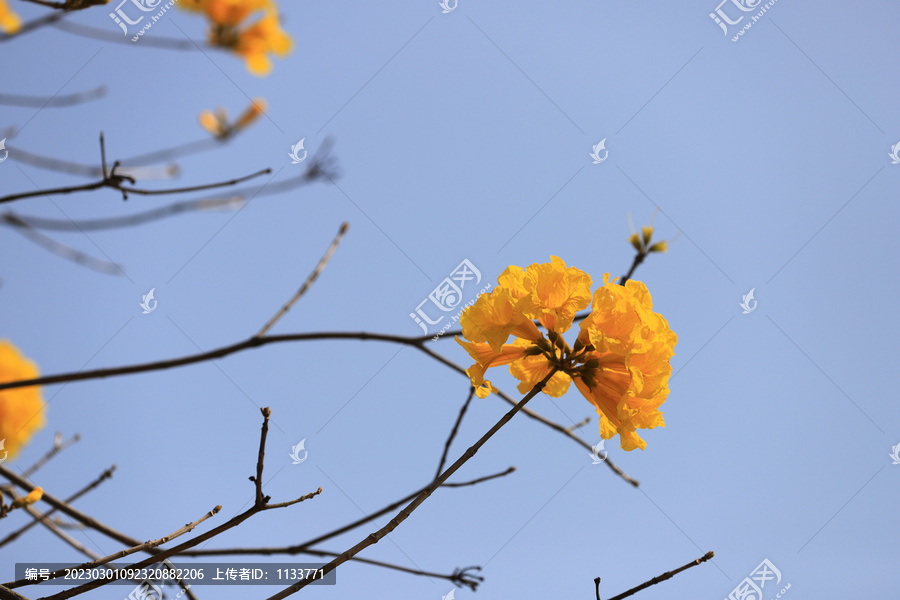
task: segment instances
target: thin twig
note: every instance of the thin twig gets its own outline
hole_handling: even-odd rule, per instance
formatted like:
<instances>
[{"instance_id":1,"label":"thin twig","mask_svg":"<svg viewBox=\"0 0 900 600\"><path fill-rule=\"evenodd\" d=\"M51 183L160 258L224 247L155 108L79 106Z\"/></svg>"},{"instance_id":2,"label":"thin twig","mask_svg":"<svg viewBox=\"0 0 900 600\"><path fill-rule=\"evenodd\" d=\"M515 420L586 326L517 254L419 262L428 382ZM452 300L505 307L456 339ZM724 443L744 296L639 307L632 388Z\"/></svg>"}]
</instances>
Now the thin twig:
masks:
<instances>
[{"instance_id":1,"label":"thin twig","mask_svg":"<svg viewBox=\"0 0 900 600\"><path fill-rule=\"evenodd\" d=\"M255 483L255 499L256 505L260 507L266 504L269 498L263 494L262 487L262 477L264 465L265 447L265 443L267 436L269 419L271 415L271 411L269 407L265 407L260 409L263 419L260 438L257 463L256 476L249 479Z\"/></svg>"},{"instance_id":2,"label":"thin twig","mask_svg":"<svg viewBox=\"0 0 900 600\"><path fill-rule=\"evenodd\" d=\"M591 419L590 417L586 417L586 418L579 422L574 424L566 429L570 432L573 432L581 427L586 425L590 423Z\"/></svg>"},{"instance_id":3,"label":"thin twig","mask_svg":"<svg viewBox=\"0 0 900 600\"><path fill-rule=\"evenodd\" d=\"M305 293L314 282L326 266L332 255L339 245L342 238L349 227L349 223L344 222L327 250L315 268L291 299L283 305L281 309L270 319L256 335L255 337L259 338L265 335L290 309Z\"/></svg>"},{"instance_id":4,"label":"thin twig","mask_svg":"<svg viewBox=\"0 0 900 600\"><path fill-rule=\"evenodd\" d=\"M450 447L458 431L459 427L474 396L475 390L470 384L469 393L459 412L453 427L446 441L444 449L437 469L436 476L440 475L441 471L443 470Z\"/></svg>"},{"instance_id":5,"label":"thin twig","mask_svg":"<svg viewBox=\"0 0 900 600\"><path fill-rule=\"evenodd\" d=\"M61 433L57 432L54 439L53 447L42 457L31 466L23 472L23 477L29 478L47 462L53 458L57 454L61 452L80 440L80 434L76 433L68 440L62 441Z\"/></svg>"},{"instance_id":6,"label":"thin twig","mask_svg":"<svg viewBox=\"0 0 900 600\"><path fill-rule=\"evenodd\" d=\"M509 411L476 442L470 447L446 470L430 484L412 502L385 525L377 531L371 534L321 568L324 574L329 573L364 549L376 543L389 534L404 521L445 481L475 455L480 448L501 428L513 418L525 404L541 391L550 379L558 371L555 367L550 369L549 373L539 382ZM309 584L310 580L301 580L269 597L268 600L280 600L295 593Z\"/></svg>"},{"instance_id":7,"label":"thin twig","mask_svg":"<svg viewBox=\"0 0 900 600\"><path fill-rule=\"evenodd\" d=\"M664 573L645 582L623 593L607 600L621 600L638 592L646 588L666 580L683 571L709 560L714 557L714 552L710 551L703 556L675 570ZM595 581L599 581L598 577ZM598 596L599 599L599 591Z\"/></svg>"}]
</instances>

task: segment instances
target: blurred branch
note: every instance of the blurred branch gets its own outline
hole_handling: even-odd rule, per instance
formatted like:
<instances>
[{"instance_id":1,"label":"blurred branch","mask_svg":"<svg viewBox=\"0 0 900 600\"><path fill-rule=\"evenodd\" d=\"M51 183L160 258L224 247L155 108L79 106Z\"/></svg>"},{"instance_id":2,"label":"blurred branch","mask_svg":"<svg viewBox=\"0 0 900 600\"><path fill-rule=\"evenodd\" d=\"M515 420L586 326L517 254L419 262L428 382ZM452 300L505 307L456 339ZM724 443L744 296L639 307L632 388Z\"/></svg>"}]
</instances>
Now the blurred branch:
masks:
<instances>
[{"instance_id":1,"label":"blurred branch","mask_svg":"<svg viewBox=\"0 0 900 600\"><path fill-rule=\"evenodd\" d=\"M55 240L39 232L26 223L20 220L12 213L4 213L0 219L0 223L11 226L18 232L36 244L56 255L101 273L116 275L123 274L122 268L116 263L93 257L83 252Z\"/></svg>"},{"instance_id":2,"label":"blurred branch","mask_svg":"<svg viewBox=\"0 0 900 600\"><path fill-rule=\"evenodd\" d=\"M48 170L65 173L95 178L102 177L102 171L100 167L45 156L28 152L16 146L10 156L11 160ZM125 166L131 161L123 160L118 173L130 175L138 180L153 179L168 179L177 175L179 169L175 163L162 166L143 166L139 165Z\"/></svg>"},{"instance_id":3,"label":"blurred branch","mask_svg":"<svg viewBox=\"0 0 900 600\"><path fill-rule=\"evenodd\" d=\"M62 20L68 14L64 12L53 12L36 19L23 23L17 33L11 34L0 33L0 43L9 41L13 39L17 39L24 34L38 29L42 27L56 23Z\"/></svg>"},{"instance_id":4,"label":"blurred branch","mask_svg":"<svg viewBox=\"0 0 900 600\"><path fill-rule=\"evenodd\" d=\"M34 229L44 229L60 231L83 231L109 229L123 227L134 226L187 212L209 210L228 210L242 207L245 201L242 196L233 196L228 198L214 199L206 199L178 202L162 207L127 216L100 219L78 220L51 219L33 216L25 216L8 211L0 215L0 224L16 226L27 226Z\"/></svg>"},{"instance_id":5,"label":"blurred branch","mask_svg":"<svg viewBox=\"0 0 900 600\"><path fill-rule=\"evenodd\" d=\"M76 433L68 440L63 443L61 433L57 432L54 438L54 443L52 448L42 457L22 473L24 477L29 478L47 462L53 458L57 454L80 440L80 434Z\"/></svg>"},{"instance_id":6,"label":"blurred branch","mask_svg":"<svg viewBox=\"0 0 900 600\"><path fill-rule=\"evenodd\" d=\"M305 293L314 282L325 267L345 234L349 226L348 222L344 222L327 250L315 268L291 299L283 305L281 309L270 319L256 335L257 338L264 336L290 309Z\"/></svg>"},{"instance_id":7,"label":"blurred branch","mask_svg":"<svg viewBox=\"0 0 900 600\"><path fill-rule=\"evenodd\" d=\"M498 431L516 415L523 406L542 390L553 375L558 371L554 366L545 377L532 388L522 399L471 446L448 468L430 484L408 505L384 526L377 531L370 534L358 543L335 558L319 570L325 574L329 573L364 549L379 542L383 538L388 535L414 512L437 489L454 473L473 457L482 446ZM268 600L280 600L294 594L308 585L311 580L300 580L268 598Z\"/></svg>"},{"instance_id":8,"label":"blurred branch","mask_svg":"<svg viewBox=\"0 0 900 600\"><path fill-rule=\"evenodd\" d=\"M157 36L144 36L139 44L131 43L126 36L119 35L108 30L76 23L63 21L53 24L56 28L67 33L106 42L125 44L132 48L136 46L164 48L163 49L196 51L202 49L190 40Z\"/></svg>"},{"instance_id":9,"label":"blurred branch","mask_svg":"<svg viewBox=\"0 0 900 600\"><path fill-rule=\"evenodd\" d=\"M94 89L67 95L48 96L38 96L0 93L0 105L43 108L56 107L66 107L94 100L103 97L106 93L106 87L102 85Z\"/></svg>"},{"instance_id":10,"label":"blurred branch","mask_svg":"<svg viewBox=\"0 0 900 600\"><path fill-rule=\"evenodd\" d=\"M634 594L646 588L664 581L685 570L709 560L714 557L714 552L710 551L703 556L675 570L664 573L645 582L623 593L607 600L621 600ZM600 600L599 589L600 577L594 579L597 590L597 599Z\"/></svg>"},{"instance_id":11,"label":"blurred branch","mask_svg":"<svg viewBox=\"0 0 900 600\"><path fill-rule=\"evenodd\" d=\"M97 5L107 4L110 0L64 0L60 1L42 0L23 0L39 5L64 11L69 11L82 10Z\"/></svg>"}]
</instances>

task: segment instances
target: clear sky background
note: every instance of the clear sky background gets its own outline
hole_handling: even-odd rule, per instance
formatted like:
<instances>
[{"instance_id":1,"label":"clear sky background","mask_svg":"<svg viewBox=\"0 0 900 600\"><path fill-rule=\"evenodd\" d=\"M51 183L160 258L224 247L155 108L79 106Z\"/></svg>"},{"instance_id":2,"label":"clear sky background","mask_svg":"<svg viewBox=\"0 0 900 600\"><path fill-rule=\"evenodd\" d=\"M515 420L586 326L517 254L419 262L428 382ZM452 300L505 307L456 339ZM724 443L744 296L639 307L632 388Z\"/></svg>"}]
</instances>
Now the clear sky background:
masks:
<instances>
[{"instance_id":1,"label":"clear sky background","mask_svg":"<svg viewBox=\"0 0 900 600\"><path fill-rule=\"evenodd\" d=\"M173 182L139 182L147 187L203 184L272 167L272 184L303 172L287 155L301 137L312 152L333 135L341 179L254 199L239 211L193 213L128 229L51 235L63 243L124 265L127 276L99 274L54 256L7 227L0 231L0 331L49 374L177 357L239 341L256 332L307 277L344 220L351 228L325 272L272 333L354 330L417 336L421 332L408 314L465 258L491 283L505 267L562 258L601 282L604 272L622 276L632 262L628 214L639 227L654 219L659 239L679 238L636 271L678 337L664 427L646 432L647 450L625 453L609 441L610 458L642 484L637 490L591 460L582 446L519 414L454 477L457 482L516 467L515 474L473 487L439 490L389 537L360 556L440 573L482 564L480 598L593 598L595 576L605 599L713 550L717 558L639 594L639 598L723 598L766 557L781 571L782 581L765 587L765 600L790 583L786 598L896 597L900 579L897 538L900 467L888 455L900 439L896 384L899 166L887 155L900 139L896 45L900 4L778 1L736 42L723 32L709 16L717 1L460 3L445 15L436 0L416 2L280 2L295 49L267 78L252 77L236 57L216 50L178 51L80 37L48 27L2 44L2 93L54 96L108 86L105 98L70 108L0 108L10 157L0 165L0 194L88 181L16 162L15 149L97 165L99 132L104 131L110 161L206 137L196 115L221 104L236 116L258 95L268 100L268 115L222 149L178 160L182 175ZM411 348L378 342L330 341L279 344L176 370L45 387L48 423L12 466L24 469L51 447L55 431L84 438L34 476L47 491L64 498L115 463L115 477L75 506L142 541L164 535L221 504L224 510L197 531L222 523L251 503L262 405L273 408L264 490L280 502L323 487L319 498L258 516L203 547L274 546L301 542L385 506L429 482L468 386L468 380ZM440 598L454 588L447 581L348 563L338 569L338 585L303 590L314 598ZM0 207L25 215L78 219L122 216L200 195L131 197L105 191L28 199ZM0 579L10 580L14 561L80 562L82 557L45 531L33 530L13 546L0 549ZM495 395L473 403L450 454L457 457L508 409ZM563 399L535 398L528 406L567 427L594 413L574 388ZM144 37L204 40L204 19L171 9ZM280 588L195 588L199 598L265 598ZM94 7L67 19L119 35L106 7ZM72 533L101 556L121 548L97 532ZM320 546L341 552L376 529L373 523ZM470 360L449 337L430 346L461 365ZM308 460L292 466L290 448L305 437ZM577 433L590 444L600 441L595 417ZM152 287L159 306L146 316L137 304ZM592 165L591 147L605 137L608 160ZM90 596L123 599L131 588L115 585ZM498 368L494 383L515 396L513 378ZM47 9L14 1L26 21ZM753 288L758 306L745 315L738 303ZM721 9L734 20L741 12L730 2ZM24 520L15 514L0 529L8 530Z\"/></svg>"}]
</instances>

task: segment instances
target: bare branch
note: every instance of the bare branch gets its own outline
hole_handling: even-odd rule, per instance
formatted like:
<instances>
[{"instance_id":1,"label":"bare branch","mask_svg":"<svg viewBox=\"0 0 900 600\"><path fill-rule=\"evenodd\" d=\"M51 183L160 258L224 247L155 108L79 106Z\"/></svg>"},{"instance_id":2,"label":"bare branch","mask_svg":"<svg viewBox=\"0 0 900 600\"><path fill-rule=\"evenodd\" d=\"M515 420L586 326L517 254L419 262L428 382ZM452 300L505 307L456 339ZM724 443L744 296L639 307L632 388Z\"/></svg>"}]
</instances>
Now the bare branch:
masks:
<instances>
[{"instance_id":1,"label":"bare branch","mask_svg":"<svg viewBox=\"0 0 900 600\"><path fill-rule=\"evenodd\" d=\"M1 547L13 541L26 531L43 520L47 519L52 514L59 509L55 507L51 507L51 509L41 515L36 516L34 520L28 523L17 530L12 532L0 541L0 547ZM111 478L117 466L113 466L105 470L100 476L80 490L65 499L66 504L73 502L88 492L94 489L107 479ZM27 471L24 477L28 477Z\"/></svg>"},{"instance_id":2,"label":"bare branch","mask_svg":"<svg viewBox=\"0 0 900 600\"><path fill-rule=\"evenodd\" d=\"M709 560L714 557L714 552L710 551L703 556L675 570L664 573L645 582L623 593L607 600L621 600L634 594L646 588L664 581L685 570ZM598 588L598 599L599 597L599 578L595 578Z\"/></svg>"},{"instance_id":3,"label":"bare branch","mask_svg":"<svg viewBox=\"0 0 900 600\"><path fill-rule=\"evenodd\" d=\"M218 505L197 520L184 526L164 537L127 548L104 557L72 567L76 569L90 569L102 566L116 560L138 552L150 550L191 531L204 521L218 513L222 507ZM35 580L23 579L3 584L9 588L14 588L34 584ZM47 577L41 579L54 579L65 575L71 569L65 568L49 573Z\"/></svg>"},{"instance_id":4,"label":"bare branch","mask_svg":"<svg viewBox=\"0 0 900 600\"><path fill-rule=\"evenodd\" d=\"M23 472L24 477L29 478L39 469L56 455L80 440L80 434L76 433L68 440L63 443L61 433L57 432L54 439L54 446L42 457L30 467Z\"/></svg>"},{"instance_id":5,"label":"bare branch","mask_svg":"<svg viewBox=\"0 0 900 600\"><path fill-rule=\"evenodd\" d=\"M474 387L470 386L469 392L467 397L459 412L453 427L446 441L444 449L437 470L436 476L439 476L445 465L447 456L451 445L458 431L458 429L471 402L475 392Z\"/></svg>"},{"instance_id":6,"label":"bare branch","mask_svg":"<svg viewBox=\"0 0 900 600\"><path fill-rule=\"evenodd\" d=\"M475 455L480 448L501 428L512 419L526 403L539 393L550 379L558 371L554 366L544 378L509 411L476 442L470 447L446 470L430 484L405 508L383 527L371 534L324 566L321 570L326 574L332 571L367 547L375 544L390 533L411 515L435 490L464 464ZM295 593L309 584L310 580L301 580L268 598L268 600L280 600Z\"/></svg>"},{"instance_id":7,"label":"bare branch","mask_svg":"<svg viewBox=\"0 0 900 600\"><path fill-rule=\"evenodd\" d=\"M426 486L377 511L348 524L301 544L281 547L257 547L209 549L183 552L181 556L191 557L256 554L261 555L269 555L282 554L289 555L302 554L312 546L350 531L374 520L394 510L413 499L427 489ZM452 483L444 482L441 487L463 487L473 485L510 474L514 471L515 467L510 467L505 471L465 482Z\"/></svg>"},{"instance_id":8,"label":"bare branch","mask_svg":"<svg viewBox=\"0 0 900 600\"><path fill-rule=\"evenodd\" d=\"M263 327L256 335L255 337L259 338L265 335L290 309L304 294L324 269L350 225L345 221L340 227L339 231L324 255L315 268L295 294Z\"/></svg>"}]
</instances>

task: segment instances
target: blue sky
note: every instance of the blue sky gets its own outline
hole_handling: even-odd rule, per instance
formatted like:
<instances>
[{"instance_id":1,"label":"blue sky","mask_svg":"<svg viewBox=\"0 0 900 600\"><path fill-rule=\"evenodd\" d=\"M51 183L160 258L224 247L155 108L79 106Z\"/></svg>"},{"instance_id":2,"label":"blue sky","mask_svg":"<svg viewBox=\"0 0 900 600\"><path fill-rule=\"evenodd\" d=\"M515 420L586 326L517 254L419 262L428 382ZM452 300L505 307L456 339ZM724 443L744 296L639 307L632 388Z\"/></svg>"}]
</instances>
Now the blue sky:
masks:
<instances>
[{"instance_id":1,"label":"blue sky","mask_svg":"<svg viewBox=\"0 0 900 600\"><path fill-rule=\"evenodd\" d=\"M574 2L485 5L462 0L447 14L434 0L412 3L280 3L295 50L264 79L249 75L239 59L216 50L176 51L149 47L150 37L204 41L203 19L171 10L136 44L84 38L49 27L3 43L3 93L51 96L108 87L103 99L67 108L0 107L10 158L0 164L2 194L87 181L16 162L16 149L96 166L102 130L110 161L204 138L196 115L221 104L237 116L254 97L265 97L269 114L226 146L180 160L175 182L139 182L150 189L218 181L272 167L272 184L303 172L287 155L301 137L312 153L331 135L342 177L279 194L255 197L239 211L193 213L127 229L51 235L76 249L124 265L127 277L99 274L52 255L8 228L0 232L0 332L50 374L176 357L229 344L254 334L301 284L345 220L351 227L325 272L272 332L358 331L413 335L421 332L408 314L465 258L492 284L505 267L562 258L600 283L605 272L621 276L632 262L628 214L639 227L653 218L659 239L676 239L666 254L652 256L636 271L678 337L664 427L646 433L647 450L624 453L611 441L609 457L642 484L637 490L591 460L582 446L519 414L454 477L461 481L516 467L515 474L473 487L441 490L364 557L437 572L482 564L479 598L590 597L598 575L604 599L713 550L717 558L639 594L644 599L680 597L724 598L766 558L783 576L763 589L769 600L790 582L786 597L888 597L900 583L896 537L900 469L888 455L900 441L900 413L891 379L900 327L895 316L899 165L888 156L900 135L893 50L900 9L895 3L776 2L736 43L730 39L751 16L729 1L720 9L734 21L726 36L710 17L716 1L621 3ZM266 546L299 543L393 502L429 482L468 386L466 379L409 347L369 341L327 341L275 345L176 370L45 387L48 424L12 466L24 469L48 449L56 431L83 437L34 477L48 492L65 497L116 463L114 478L76 504L78 508L139 539L160 537L222 504L209 528L242 511L251 500L262 405L273 408L264 490L279 502L322 487L323 495L295 507L260 514L205 547ZM304 589L309 597L442 597L454 587L445 581L349 563L339 568L337 586ZM0 207L24 215L78 219L123 216L197 195L129 197L105 191L23 200ZM13 546L0 548L0 575L8 581L14 561L80 562L82 557L44 531L34 530ZM450 453L457 457L508 409L502 399L474 401ZM575 389L561 399L535 398L528 406L567 427L593 413ZM68 20L119 34L105 7L73 14ZM90 530L72 534L102 556L121 547ZM369 525L320 546L340 553L376 528ZM449 337L430 346L460 365L469 359ZM591 445L600 440L595 417L577 433ZM137 304L152 287L159 307L145 316ZM288 453L303 438L309 459L294 466ZM13 5L28 21L46 10L17 0ZM588 153L603 138L609 158L594 165ZM514 379L498 371L494 383L515 396ZM758 306L746 315L738 304L752 288ZM123 598L130 588L116 586L92 596ZM245 597L243 590L216 587L217 597ZM263 599L278 587L253 589Z\"/></svg>"}]
</instances>

